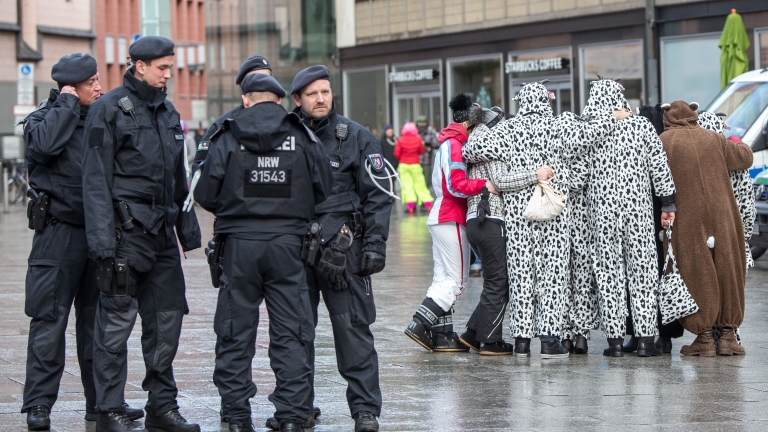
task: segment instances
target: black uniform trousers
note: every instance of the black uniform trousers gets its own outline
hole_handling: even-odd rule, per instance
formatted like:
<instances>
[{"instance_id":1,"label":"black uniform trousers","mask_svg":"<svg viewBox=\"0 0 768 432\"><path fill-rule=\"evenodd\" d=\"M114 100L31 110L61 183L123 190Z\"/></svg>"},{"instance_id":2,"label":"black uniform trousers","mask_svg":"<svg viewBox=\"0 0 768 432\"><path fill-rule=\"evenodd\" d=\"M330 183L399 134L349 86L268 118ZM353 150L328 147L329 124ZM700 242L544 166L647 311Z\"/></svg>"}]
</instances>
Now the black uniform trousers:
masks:
<instances>
[{"instance_id":1,"label":"black uniform trousers","mask_svg":"<svg viewBox=\"0 0 768 432\"><path fill-rule=\"evenodd\" d=\"M221 417L223 421L242 425L251 423L251 409L249 400L258 391L252 379L252 360L254 356L260 304L265 299L269 320L269 358L276 380L275 390L268 398L276 407L275 418L280 421L305 421L311 416L312 396L310 384L310 369L306 353L314 338L309 298L301 252L302 238L295 235L256 235L252 238L239 234L228 236L225 241L223 256L224 262L214 323L214 330L217 336L215 369L213 379L221 397Z\"/></svg>"},{"instance_id":2,"label":"black uniform trousers","mask_svg":"<svg viewBox=\"0 0 768 432\"><path fill-rule=\"evenodd\" d=\"M486 218L481 225L477 218L467 219L466 227L468 239L472 248L479 256L482 262L483 288L479 302L472 314L467 325L468 329L475 332L477 341L483 343L494 343L502 340L502 323L509 300L509 286L508 282L506 244L504 229L504 222L496 219Z\"/></svg>"},{"instance_id":3,"label":"black uniform trousers","mask_svg":"<svg viewBox=\"0 0 768 432\"><path fill-rule=\"evenodd\" d=\"M177 389L173 374L172 364L177 351L182 324L183 315L188 312L185 296L185 284L176 237L166 237L164 229L160 229L157 235L146 232L138 223L133 229L122 232L116 251L116 258L127 258L129 266L138 273L138 281L130 276L128 284L132 295L112 296L100 293L96 314L94 336L94 360L99 366L93 369L96 382L97 406L101 412L123 412L124 390L127 377L127 344L138 313L142 319L142 332L141 341L146 373L141 387L149 394L145 408L147 412L160 416L178 407L176 400Z\"/></svg>"},{"instance_id":4,"label":"black uniform trousers","mask_svg":"<svg viewBox=\"0 0 768 432\"><path fill-rule=\"evenodd\" d=\"M375 307L370 277L362 277L354 274L360 269L362 242L356 239L347 251L347 269L349 273L349 288L337 291L319 274L311 267L307 267L307 279L315 327L318 322L317 310L321 293L331 320L338 371L347 382L346 394L351 416L362 411L368 411L380 416L382 399L379 381L379 373L378 356L374 346L374 339L369 327L375 320ZM314 344L310 344L309 358L312 369L312 384L314 377Z\"/></svg>"},{"instance_id":5,"label":"black uniform trousers","mask_svg":"<svg viewBox=\"0 0 768 432\"><path fill-rule=\"evenodd\" d=\"M71 308L74 299L76 318L76 341L78 358L87 406L94 407L96 399L93 378L93 330L95 310L98 294L95 284L88 282L89 269L88 250L85 228L61 222L52 222L39 232L35 232L28 267L25 290L25 313L32 318L30 324L22 412L28 411L31 407L41 405L51 408L57 399L59 387L65 364L65 334Z\"/></svg>"}]
</instances>

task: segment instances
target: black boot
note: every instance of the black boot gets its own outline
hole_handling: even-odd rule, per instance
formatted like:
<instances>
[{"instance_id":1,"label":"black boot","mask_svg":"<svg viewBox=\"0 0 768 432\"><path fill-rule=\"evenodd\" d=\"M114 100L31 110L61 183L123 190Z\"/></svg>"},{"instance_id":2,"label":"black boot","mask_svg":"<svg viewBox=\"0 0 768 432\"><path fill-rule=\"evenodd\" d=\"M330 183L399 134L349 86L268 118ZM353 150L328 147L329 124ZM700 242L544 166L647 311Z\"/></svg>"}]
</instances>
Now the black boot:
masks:
<instances>
[{"instance_id":1,"label":"black boot","mask_svg":"<svg viewBox=\"0 0 768 432\"><path fill-rule=\"evenodd\" d=\"M576 335L574 347L574 353L577 354L584 354L584 355L588 354L588 342L585 336L580 335Z\"/></svg>"},{"instance_id":2,"label":"black boot","mask_svg":"<svg viewBox=\"0 0 768 432\"><path fill-rule=\"evenodd\" d=\"M276 431L280 431L280 425L278 420L273 417L271 417L266 420L265 427L271 430ZM314 417L310 417L309 419L302 424L302 427L306 429L315 428L316 424Z\"/></svg>"},{"instance_id":3,"label":"black boot","mask_svg":"<svg viewBox=\"0 0 768 432\"><path fill-rule=\"evenodd\" d=\"M459 336L459 341L466 346L478 352L480 351L480 343L476 339L476 332L467 328L465 332Z\"/></svg>"},{"instance_id":4,"label":"black boot","mask_svg":"<svg viewBox=\"0 0 768 432\"><path fill-rule=\"evenodd\" d=\"M482 355L494 356L507 355L512 355L514 351L514 346L502 340L494 343L481 343L480 345L479 354Z\"/></svg>"},{"instance_id":5,"label":"black boot","mask_svg":"<svg viewBox=\"0 0 768 432\"><path fill-rule=\"evenodd\" d=\"M288 421L284 421L286 422L281 423L279 431L282 432L303 432L302 425L298 422Z\"/></svg>"},{"instance_id":6,"label":"black boot","mask_svg":"<svg viewBox=\"0 0 768 432\"><path fill-rule=\"evenodd\" d=\"M638 340L635 336L631 336L630 340L623 344L622 347L622 351L625 352L633 352L637 350L638 344Z\"/></svg>"},{"instance_id":7,"label":"black boot","mask_svg":"<svg viewBox=\"0 0 768 432\"><path fill-rule=\"evenodd\" d=\"M568 358L569 352L563 346L558 338L554 337L548 337L540 336L541 344L541 358L545 359Z\"/></svg>"},{"instance_id":8,"label":"black boot","mask_svg":"<svg viewBox=\"0 0 768 432\"><path fill-rule=\"evenodd\" d=\"M654 343L654 336L648 337L638 337L637 354L638 357L662 356L662 350L656 347Z\"/></svg>"},{"instance_id":9,"label":"black boot","mask_svg":"<svg viewBox=\"0 0 768 432\"><path fill-rule=\"evenodd\" d=\"M433 342L433 351L438 352L468 352L469 348L464 344L459 341L459 336L453 331L452 316L452 311L443 312L443 313L438 319L438 323L432 326Z\"/></svg>"},{"instance_id":10,"label":"black boot","mask_svg":"<svg viewBox=\"0 0 768 432\"><path fill-rule=\"evenodd\" d=\"M655 346L662 351L662 353L666 354L670 354L672 350L672 341L670 337L664 337L660 336L655 342Z\"/></svg>"},{"instance_id":11,"label":"black boot","mask_svg":"<svg viewBox=\"0 0 768 432\"><path fill-rule=\"evenodd\" d=\"M373 413L366 411L356 413L353 417L355 418L355 425L354 432L378 432L379 428L379 425L375 415Z\"/></svg>"},{"instance_id":12,"label":"black boot","mask_svg":"<svg viewBox=\"0 0 768 432\"><path fill-rule=\"evenodd\" d=\"M426 297L413 316L413 320L404 331L405 334L427 350L433 350L433 342L432 327L438 324L439 318L444 312L441 307L436 304L431 298Z\"/></svg>"},{"instance_id":13,"label":"black boot","mask_svg":"<svg viewBox=\"0 0 768 432\"><path fill-rule=\"evenodd\" d=\"M424 348L431 351L433 348L432 335L425 325L415 318L408 326L404 331L404 333Z\"/></svg>"},{"instance_id":14,"label":"black boot","mask_svg":"<svg viewBox=\"0 0 768 432\"><path fill-rule=\"evenodd\" d=\"M96 424L96 432L109 432L140 431L144 432L146 431L140 423L130 420L124 412L109 413L99 412Z\"/></svg>"},{"instance_id":15,"label":"black boot","mask_svg":"<svg viewBox=\"0 0 768 432\"><path fill-rule=\"evenodd\" d=\"M246 420L241 423L229 422L228 428L228 432L253 432L255 431L252 424L250 420ZM278 425L278 431L279 429L279 423Z\"/></svg>"},{"instance_id":16,"label":"black boot","mask_svg":"<svg viewBox=\"0 0 768 432\"><path fill-rule=\"evenodd\" d=\"M151 432L163 432L167 431L180 432L200 432L200 427L196 424L188 423L184 417L180 415L178 409L174 409L160 416L156 416L148 412L145 422L146 429Z\"/></svg>"},{"instance_id":17,"label":"black boot","mask_svg":"<svg viewBox=\"0 0 768 432\"><path fill-rule=\"evenodd\" d=\"M574 349L574 344L571 339L563 339L561 343L564 348L570 353L574 353L575 347Z\"/></svg>"},{"instance_id":18,"label":"black boot","mask_svg":"<svg viewBox=\"0 0 768 432\"><path fill-rule=\"evenodd\" d=\"M130 407L127 402L123 401L123 406L125 409L126 416L131 420L136 420L144 417L144 412L142 409ZM85 421L97 421L98 416L98 412L95 407L86 406L86 413L84 417Z\"/></svg>"},{"instance_id":19,"label":"black boot","mask_svg":"<svg viewBox=\"0 0 768 432\"><path fill-rule=\"evenodd\" d=\"M604 356L617 357L623 357L624 355L622 348L623 338L608 338L609 347L604 350L603 353Z\"/></svg>"},{"instance_id":20,"label":"black boot","mask_svg":"<svg viewBox=\"0 0 768 432\"><path fill-rule=\"evenodd\" d=\"M42 405L38 405L30 408L27 412L27 420L28 430L33 431L45 431L50 429L50 409Z\"/></svg>"},{"instance_id":21,"label":"black boot","mask_svg":"<svg viewBox=\"0 0 768 432\"><path fill-rule=\"evenodd\" d=\"M514 357L530 357L530 338L523 338L519 337L515 339Z\"/></svg>"}]
</instances>

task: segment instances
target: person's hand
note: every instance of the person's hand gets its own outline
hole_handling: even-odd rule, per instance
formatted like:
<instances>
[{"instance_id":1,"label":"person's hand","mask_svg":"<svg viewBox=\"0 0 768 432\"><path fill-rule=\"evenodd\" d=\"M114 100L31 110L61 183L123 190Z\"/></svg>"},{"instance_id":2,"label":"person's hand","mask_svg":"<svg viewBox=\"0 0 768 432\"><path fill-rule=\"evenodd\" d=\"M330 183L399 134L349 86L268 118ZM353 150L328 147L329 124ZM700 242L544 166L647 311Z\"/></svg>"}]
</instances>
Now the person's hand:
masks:
<instances>
[{"instance_id":1,"label":"person's hand","mask_svg":"<svg viewBox=\"0 0 768 432\"><path fill-rule=\"evenodd\" d=\"M380 253L371 251L367 251L363 253L361 268L362 266L361 276L369 276L376 273L380 272L384 269L385 265L385 256Z\"/></svg>"},{"instance_id":2,"label":"person's hand","mask_svg":"<svg viewBox=\"0 0 768 432\"><path fill-rule=\"evenodd\" d=\"M66 85L62 87L60 91L60 94L68 94L78 97L74 87L69 85Z\"/></svg>"},{"instance_id":3,"label":"person's hand","mask_svg":"<svg viewBox=\"0 0 768 432\"><path fill-rule=\"evenodd\" d=\"M622 120L627 118L631 116L632 114L629 110L625 109L619 109L621 110L617 110L613 111L613 114L617 121L618 120Z\"/></svg>"},{"instance_id":4,"label":"person's hand","mask_svg":"<svg viewBox=\"0 0 768 432\"><path fill-rule=\"evenodd\" d=\"M500 195L500 192L491 181L486 181L486 182L485 186L490 193L496 195Z\"/></svg>"},{"instance_id":5,"label":"person's hand","mask_svg":"<svg viewBox=\"0 0 768 432\"><path fill-rule=\"evenodd\" d=\"M662 226L664 229L668 229L671 224L673 224L675 217L675 212L662 212L661 217L661 222Z\"/></svg>"},{"instance_id":6,"label":"person's hand","mask_svg":"<svg viewBox=\"0 0 768 432\"><path fill-rule=\"evenodd\" d=\"M547 181L552 178L554 177L554 172L548 167L544 166L539 168L538 168L536 172L539 181Z\"/></svg>"}]
</instances>

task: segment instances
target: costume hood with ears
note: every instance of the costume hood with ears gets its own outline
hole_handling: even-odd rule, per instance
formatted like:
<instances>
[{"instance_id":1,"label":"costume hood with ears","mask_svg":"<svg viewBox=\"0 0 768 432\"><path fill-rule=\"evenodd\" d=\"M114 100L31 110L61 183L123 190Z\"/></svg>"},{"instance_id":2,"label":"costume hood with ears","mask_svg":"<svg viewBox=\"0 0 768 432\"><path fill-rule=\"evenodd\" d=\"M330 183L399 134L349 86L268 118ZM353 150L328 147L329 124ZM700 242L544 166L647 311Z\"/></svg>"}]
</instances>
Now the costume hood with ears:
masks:
<instances>
[{"instance_id":1,"label":"costume hood with ears","mask_svg":"<svg viewBox=\"0 0 768 432\"><path fill-rule=\"evenodd\" d=\"M582 114L594 117L600 114L610 113L621 108L628 109L631 108L623 94L624 88L618 81L618 79L604 79L599 76L600 80L591 82L591 85L589 98Z\"/></svg>"},{"instance_id":2,"label":"costume hood with ears","mask_svg":"<svg viewBox=\"0 0 768 432\"><path fill-rule=\"evenodd\" d=\"M653 126L657 134L660 135L664 132L663 112L661 108L661 104L656 104L655 106L645 105L639 108L638 113L639 115L648 119Z\"/></svg>"},{"instance_id":3,"label":"costume hood with ears","mask_svg":"<svg viewBox=\"0 0 768 432\"><path fill-rule=\"evenodd\" d=\"M699 126L705 129L711 130L716 132L723 135L725 129L730 129L725 123L721 116L725 116L725 113L716 113L703 111L699 113L698 122Z\"/></svg>"},{"instance_id":4,"label":"costume hood with ears","mask_svg":"<svg viewBox=\"0 0 768 432\"><path fill-rule=\"evenodd\" d=\"M681 100L677 100L669 104L663 104L661 107L664 113L664 123L667 128L684 127L698 127L698 115L697 111L699 107L698 103L694 102L690 103Z\"/></svg>"},{"instance_id":5,"label":"costume hood with ears","mask_svg":"<svg viewBox=\"0 0 768 432\"><path fill-rule=\"evenodd\" d=\"M536 83L522 84L523 87L514 99L520 103L519 115L526 115L534 113L549 116L554 116L553 111L549 101L555 98L554 94L548 91L543 84L550 80L543 80Z\"/></svg>"}]
</instances>

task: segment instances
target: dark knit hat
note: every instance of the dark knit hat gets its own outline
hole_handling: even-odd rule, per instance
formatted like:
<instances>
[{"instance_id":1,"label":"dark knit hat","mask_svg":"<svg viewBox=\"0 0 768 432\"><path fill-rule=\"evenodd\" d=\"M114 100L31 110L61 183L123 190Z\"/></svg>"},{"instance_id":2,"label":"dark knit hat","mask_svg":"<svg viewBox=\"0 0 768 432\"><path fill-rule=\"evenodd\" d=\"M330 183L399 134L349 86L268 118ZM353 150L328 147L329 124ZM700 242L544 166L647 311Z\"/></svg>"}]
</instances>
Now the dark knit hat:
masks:
<instances>
[{"instance_id":1,"label":"dark knit hat","mask_svg":"<svg viewBox=\"0 0 768 432\"><path fill-rule=\"evenodd\" d=\"M449 106L452 112L452 118L454 122L459 123L469 120L469 111L472 105L471 99L467 94L460 93L455 96L449 101Z\"/></svg>"},{"instance_id":2,"label":"dark knit hat","mask_svg":"<svg viewBox=\"0 0 768 432\"><path fill-rule=\"evenodd\" d=\"M322 79L330 81L330 73L327 67L322 65L316 65L307 68L299 72L295 77L291 85L290 94L295 94L299 92L314 81Z\"/></svg>"},{"instance_id":3,"label":"dark knit hat","mask_svg":"<svg viewBox=\"0 0 768 432\"><path fill-rule=\"evenodd\" d=\"M258 73L260 74L252 74L245 77L241 83L241 88L243 95L252 92L270 92L275 94L282 99L286 94L285 92L276 79L269 75Z\"/></svg>"},{"instance_id":4,"label":"dark knit hat","mask_svg":"<svg viewBox=\"0 0 768 432\"><path fill-rule=\"evenodd\" d=\"M132 43L129 48L129 55L133 64L140 60L145 61L150 61L154 59L163 57L175 54L174 49L175 46L173 41L167 38L159 36L144 36Z\"/></svg>"},{"instance_id":5,"label":"dark knit hat","mask_svg":"<svg viewBox=\"0 0 768 432\"><path fill-rule=\"evenodd\" d=\"M236 77L236 85L240 85L246 75L250 72L257 70L265 69L272 70L271 66L269 62L265 57L256 55L248 58L241 64L240 68Z\"/></svg>"},{"instance_id":6,"label":"dark knit hat","mask_svg":"<svg viewBox=\"0 0 768 432\"><path fill-rule=\"evenodd\" d=\"M97 73L97 63L94 57L89 54L74 53L74 54L64 56L52 67L51 78L60 85L73 85L84 81Z\"/></svg>"}]
</instances>

